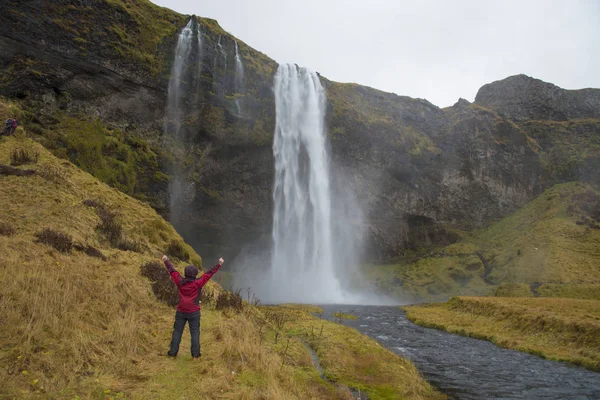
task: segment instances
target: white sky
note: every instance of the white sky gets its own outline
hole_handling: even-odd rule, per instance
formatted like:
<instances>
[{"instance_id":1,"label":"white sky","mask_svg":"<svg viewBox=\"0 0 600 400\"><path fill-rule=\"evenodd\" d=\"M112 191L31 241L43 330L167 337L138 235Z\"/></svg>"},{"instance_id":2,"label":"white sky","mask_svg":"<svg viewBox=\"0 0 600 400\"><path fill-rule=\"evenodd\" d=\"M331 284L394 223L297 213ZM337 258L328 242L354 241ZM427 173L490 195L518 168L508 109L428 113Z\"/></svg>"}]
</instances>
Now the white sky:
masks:
<instances>
[{"instance_id":1,"label":"white sky","mask_svg":"<svg viewBox=\"0 0 600 400\"><path fill-rule=\"evenodd\" d=\"M523 73L568 89L591 87L600 88L600 0L362 0L151 0L155 3L185 14L193 14L216 19L224 29L251 46L279 62L293 62L319 72L329 79L342 82L354 82L401 95L424 98L441 107L453 105L460 96L472 102L481 85L512 75Z\"/></svg>"}]
</instances>

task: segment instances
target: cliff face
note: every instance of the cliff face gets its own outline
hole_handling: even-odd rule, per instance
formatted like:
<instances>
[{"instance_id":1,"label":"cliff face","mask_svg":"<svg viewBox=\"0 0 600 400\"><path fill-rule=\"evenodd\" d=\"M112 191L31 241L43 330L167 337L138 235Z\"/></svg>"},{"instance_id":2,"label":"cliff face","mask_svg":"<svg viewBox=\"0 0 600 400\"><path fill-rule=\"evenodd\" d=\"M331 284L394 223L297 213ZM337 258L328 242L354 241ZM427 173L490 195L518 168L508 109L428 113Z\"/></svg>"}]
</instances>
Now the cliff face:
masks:
<instances>
[{"instance_id":1,"label":"cliff face","mask_svg":"<svg viewBox=\"0 0 600 400\"><path fill-rule=\"evenodd\" d=\"M11 17L0 28L0 94L18 99L28 111L22 120L30 133L58 156L65 157L117 188L149 202L164 215L169 213L168 173L176 169L181 176L184 196L177 200L177 229L208 258L215 247L233 254L248 245L269 244L271 223L273 164L271 147L275 118L272 82L277 63L241 42L237 43L245 71L244 89L236 88L234 74L235 40L212 20L199 18L202 39L200 75L192 82L197 98L184 119L185 137L178 143L163 135L168 82L177 36L187 18L142 0L33 1L3 1L0 12ZM364 213L370 256L377 260L391 258L408 250L454 242L461 231L481 227L512 212L553 183L581 179L598 185L600 150L600 89L570 91L521 75L482 86L473 104L463 100L443 110L424 100L398 96L358 85L321 80L328 96L327 122L334 168L334 185L341 191L352 188Z\"/></svg>"}]
</instances>

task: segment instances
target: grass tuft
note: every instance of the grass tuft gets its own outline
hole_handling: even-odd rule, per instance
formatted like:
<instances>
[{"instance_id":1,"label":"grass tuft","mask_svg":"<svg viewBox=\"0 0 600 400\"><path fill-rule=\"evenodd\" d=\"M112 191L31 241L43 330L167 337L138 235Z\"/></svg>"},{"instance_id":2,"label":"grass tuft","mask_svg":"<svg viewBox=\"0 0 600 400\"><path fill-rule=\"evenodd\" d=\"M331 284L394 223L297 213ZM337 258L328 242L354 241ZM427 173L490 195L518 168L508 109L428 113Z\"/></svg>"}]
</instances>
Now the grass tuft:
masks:
<instances>
[{"instance_id":1,"label":"grass tuft","mask_svg":"<svg viewBox=\"0 0 600 400\"><path fill-rule=\"evenodd\" d=\"M0 222L0 235L3 236L12 236L16 234L16 229L12 227L12 226L5 222Z\"/></svg>"},{"instance_id":2,"label":"grass tuft","mask_svg":"<svg viewBox=\"0 0 600 400\"><path fill-rule=\"evenodd\" d=\"M38 162L39 157L39 153L29 150L21 148L16 148L11 151L10 157L10 162L12 166L18 166L28 164L34 164Z\"/></svg>"}]
</instances>

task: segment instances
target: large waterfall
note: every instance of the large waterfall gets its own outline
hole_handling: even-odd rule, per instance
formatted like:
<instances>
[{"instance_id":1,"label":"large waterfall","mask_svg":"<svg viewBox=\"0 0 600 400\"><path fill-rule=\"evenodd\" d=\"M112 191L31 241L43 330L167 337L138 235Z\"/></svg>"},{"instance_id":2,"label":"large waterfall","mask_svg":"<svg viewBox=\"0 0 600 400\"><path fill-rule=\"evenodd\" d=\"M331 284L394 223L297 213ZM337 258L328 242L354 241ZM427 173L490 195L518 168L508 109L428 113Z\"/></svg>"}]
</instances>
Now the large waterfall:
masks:
<instances>
[{"instance_id":1,"label":"large waterfall","mask_svg":"<svg viewBox=\"0 0 600 400\"><path fill-rule=\"evenodd\" d=\"M290 64L279 66L275 79L276 124L273 148L275 161L275 179L273 193L274 206L273 223L273 242L272 263L270 271L270 286L267 293L260 293L268 302L296 302L335 303L344 301L340 283L335 273L334 256L332 249L332 213L329 160L327 150L327 137L324 131L325 95L318 76L314 73Z\"/></svg>"}]
</instances>

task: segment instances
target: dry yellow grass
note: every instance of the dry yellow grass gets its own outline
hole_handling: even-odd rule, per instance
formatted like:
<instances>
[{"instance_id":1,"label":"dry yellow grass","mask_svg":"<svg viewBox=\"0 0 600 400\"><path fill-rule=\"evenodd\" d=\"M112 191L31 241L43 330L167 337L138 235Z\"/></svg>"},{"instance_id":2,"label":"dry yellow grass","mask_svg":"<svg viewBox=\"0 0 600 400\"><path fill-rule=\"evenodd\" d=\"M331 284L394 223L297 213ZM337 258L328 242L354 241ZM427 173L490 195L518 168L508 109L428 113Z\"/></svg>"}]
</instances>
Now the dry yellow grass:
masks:
<instances>
[{"instance_id":1,"label":"dry yellow grass","mask_svg":"<svg viewBox=\"0 0 600 400\"><path fill-rule=\"evenodd\" d=\"M565 361L580 365L593 370L600 371L600 301L562 298L547 298L455 297L446 303L405 307L408 319L418 324L491 341L501 346L527 352L551 359Z\"/></svg>"},{"instance_id":2,"label":"dry yellow grass","mask_svg":"<svg viewBox=\"0 0 600 400\"><path fill-rule=\"evenodd\" d=\"M105 185L66 161L55 158L41 146L22 137L0 139L0 164L8 164L11 152L18 147L40 154L37 163L18 167L38 171L33 177L0 176L0 222L14 228L14 234L0 237L0 362L0 398L110 399L115 398L148 399L349 399L350 393L339 385L321 379L311 360L309 351L298 340L284 348L276 328L267 322L261 310L249 306L240 314L217 311L210 305L204 305L202 320L202 360L194 363L189 354L189 333L184 334L179 359L173 360L165 357L172 329L174 310L156 300L149 281L140 275L140 265L159 257L170 242L182 240L172 227L148 206ZM140 243L142 249L140 253L116 249L94 228L101 222L94 208L82 204L89 199L99 201L122 216L123 237ZM65 254L35 240L35 234L46 227L71 235L74 242L96 248L106 256L106 261L75 250ZM192 260L200 261L199 256L186 244ZM420 380L413 385L430 388ZM353 361L349 354L344 360Z\"/></svg>"}]
</instances>

